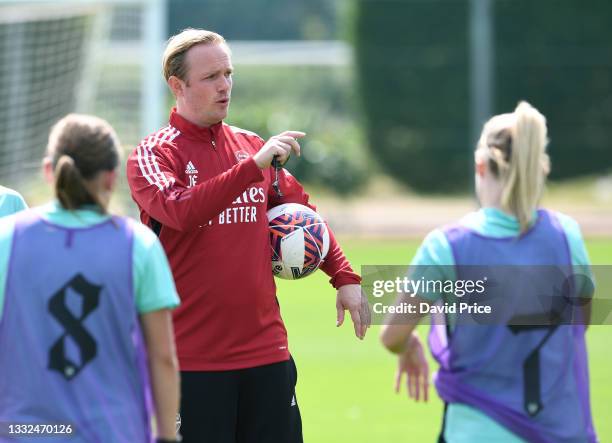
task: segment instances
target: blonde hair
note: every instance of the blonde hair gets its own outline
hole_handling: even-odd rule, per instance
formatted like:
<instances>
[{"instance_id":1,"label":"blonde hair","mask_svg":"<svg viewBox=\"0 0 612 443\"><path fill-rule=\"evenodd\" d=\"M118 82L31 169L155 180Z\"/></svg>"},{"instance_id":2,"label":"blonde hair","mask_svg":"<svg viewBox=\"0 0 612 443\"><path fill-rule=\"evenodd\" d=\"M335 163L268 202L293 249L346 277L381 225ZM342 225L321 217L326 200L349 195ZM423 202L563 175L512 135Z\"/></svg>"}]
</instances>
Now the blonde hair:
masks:
<instances>
[{"instance_id":1,"label":"blonde hair","mask_svg":"<svg viewBox=\"0 0 612 443\"><path fill-rule=\"evenodd\" d=\"M182 80L186 79L188 67L185 59L188 50L197 45L202 44L222 44L228 48L225 40L221 35L211 31L191 28L187 28L169 39L162 59L162 68L164 77L167 82L171 76L175 76Z\"/></svg>"},{"instance_id":2,"label":"blonde hair","mask_svg":"<svg viewBox=\"0 0 612 443\"><path fill-rule=\"evenodd\" d=\"M100 118L88 115L68 114L54 125L51 130L47 147L47 155L51 162L53 168L55 180L55 194L63 207L70 210L77 209L85 205L95 205L101 213L106 212L90 182L102 171L112 171L116 169L119 163L120 155L118 139L115 132L108 122Z\"/></svg>"},{"instance_id":3,"label":"blonde hair","mask_svg":"<svg viewBox=\"0 0 612 443\"><path fill-rule=\"evenodd\" d=\"M550 171L550 162L546 149L548 143L546 119L538 110L523 100L517 106L512 114L504 114L493 117L485 125L477 149L484 152L488 158L489 168L494 175L502 181L503 187L501 199L501 205L503 209L515 215L518 219L522 233L530 227L533 212L537 207L541 198L547 176Z\"/></svg>"}]
</instances>

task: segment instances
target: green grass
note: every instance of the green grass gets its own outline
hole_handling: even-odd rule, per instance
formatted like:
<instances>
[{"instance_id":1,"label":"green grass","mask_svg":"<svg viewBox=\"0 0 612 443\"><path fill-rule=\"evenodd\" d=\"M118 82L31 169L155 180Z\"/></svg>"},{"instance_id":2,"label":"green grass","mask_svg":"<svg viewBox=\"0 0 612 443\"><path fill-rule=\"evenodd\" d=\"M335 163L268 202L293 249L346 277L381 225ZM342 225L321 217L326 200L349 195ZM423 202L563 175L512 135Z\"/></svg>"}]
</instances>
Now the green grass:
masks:
<instances>
[{"instance_id":1,"label":"green grass","mask_svg":"<svg viewBox=\"0 0 612 443\"><path fill-rule=\"evenodd\" d=\"M303 420L305 441L318 443L415 442L434 442L440 429L443 406L434 391L430 391L431 400L426 404L412 402L404 391L398 396L393 391L396 359L381 347L378 341L378 326L372 326L363 342L354 337L350 319L340 328L335 327L335 294L322 271L300 282L279 281L279 296L284 320L288 329L290 348L298 366L299 375L297 393ZM602 442L612 441L612 421L606 419L609 415L609 400L612 396L612 353L610 349L612 326L593 326L588 333L592 403L595 425ZM408 264L419 243L413 240L346 240L341 242L348 257L356 268L363 264ZM612 264L612 239L586 242L594 264Z\"/></svg>"}]
</instances>

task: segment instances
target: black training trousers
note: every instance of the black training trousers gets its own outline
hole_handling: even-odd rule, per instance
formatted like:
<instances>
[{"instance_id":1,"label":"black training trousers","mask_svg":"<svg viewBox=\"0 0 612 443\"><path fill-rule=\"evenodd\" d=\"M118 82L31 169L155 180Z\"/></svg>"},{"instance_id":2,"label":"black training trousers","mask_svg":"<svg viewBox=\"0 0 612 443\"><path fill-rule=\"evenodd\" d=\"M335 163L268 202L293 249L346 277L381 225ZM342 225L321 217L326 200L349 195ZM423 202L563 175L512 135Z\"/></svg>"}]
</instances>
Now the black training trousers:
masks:
<instances>
[{"instance_id":1,"label":"black training trousers","mask_svg":"<svg viewBox=\"0 0 612 443\"><path fill-rule=\"evenodd\" d=\"M290 360L258 367L236 370L204 372L181 372L181 432L184 443L303 443L301 419L295 392L297 371L292 357Z\"/></svg>"}]
</instances>

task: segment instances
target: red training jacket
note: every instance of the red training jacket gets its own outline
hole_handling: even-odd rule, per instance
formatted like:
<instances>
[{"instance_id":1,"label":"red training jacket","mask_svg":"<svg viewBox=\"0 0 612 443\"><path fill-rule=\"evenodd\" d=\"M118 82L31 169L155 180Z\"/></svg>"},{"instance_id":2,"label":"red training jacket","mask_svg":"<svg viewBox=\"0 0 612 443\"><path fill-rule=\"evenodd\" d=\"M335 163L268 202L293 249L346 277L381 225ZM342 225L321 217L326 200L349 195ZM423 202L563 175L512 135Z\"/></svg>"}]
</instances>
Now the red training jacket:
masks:
<instances>
[{"instance_id":1,"label":"red training jacket","mask_svg":"<svg viewBox=\"0 0 612 443\"><path fill-rule=\"evenodd\" d=\"M127 176L133 198L139 206L142 222L157 232L169 259L182 305L173 314L178 356L182 371L214 371L253 367L286 360L289 356L286 330L281 318L271 266L271 253L266 213L269 208L288 202L300 203L315 209L300 183L285 170L280 172L280 187L285 197L279 199L272 188L273 169L260 170L252 158L265 142L256 134L222 123L204 129L182 118L173 108L168 126L144 139L128 158ZM360 282L330 231L330 250L321 268L328 274L334 287Z\"/></svg>"}]
</instances>

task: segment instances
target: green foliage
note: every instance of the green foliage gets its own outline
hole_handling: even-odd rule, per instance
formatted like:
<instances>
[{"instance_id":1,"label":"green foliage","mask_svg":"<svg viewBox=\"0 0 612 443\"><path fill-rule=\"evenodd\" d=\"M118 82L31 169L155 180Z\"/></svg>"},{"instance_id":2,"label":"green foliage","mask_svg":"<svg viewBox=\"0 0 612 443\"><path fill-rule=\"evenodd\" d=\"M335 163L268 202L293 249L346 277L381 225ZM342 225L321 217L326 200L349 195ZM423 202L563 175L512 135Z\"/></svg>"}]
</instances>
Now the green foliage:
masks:
<instances>
[{"instance_id":1,"label":"green foliage","mask_svg":"<svg viewBox=\"0 0 612 443\"><path fill-rule=\"evenodd\" d=\"M356 121L353 103L351 73L349 69L333 67L257 67L237 66L228 123L256 132L264 139L288 129L304 131L308 135L301 140L302 154L300 158L291 158L285 167L300 180L307 183L320 185L340 194L348 194L357 190L366 183L367 157Z\"/></svg>"},{"instance_id":2,"label":"green foliage","mask_svg":"<svg viewBox=\"0 0 612 443\"><path fill-rule=\"evenodd\" d=\"M375 1L355 0L353 15L358 77L370 150L392 176L420 191L453 191L465 189L470 182L472 154L474 140L470 140L469 65L469 0L404 1L386 0ZM612 3L606 0L579 2L572 0L496 0L494 4L495 63L494 68L494 113L511 112L519 100L527 99L547 116L551 138L552 178L565 178L608 171L612 167L612 156L609 152L609 141L612 137L612 65L609 61L612 50Z\"/></svg>"},{"instance_id":3,"label":"green foliage","mask_svg":"<svg viewBox=\"0 0 612 443\"><path fill-rule=\"evenodd\" d=\"M359 89L362 100L370 151L393 177L421 191L439 191L460 190L468 184L469 156L468 84L467 12L467 2L449 1L405 2L383 1L358 1L354 11L355 26L353 32L356 55Z\"/></svg>"},{"instance_id":4,"label":"green foliage","mask_svg":"<svg viewBox=\"0 0 612 443\"><path fill-rule=\"evenodd\" d=\"M336 38L336 29L335 25L337 0L295 0L291 1L279 0L210 0L206 1L194 0L172 0L169 4L169 33L174 34L187 27L194 27L210 29L220 33L226 38L232 40L323 40Z\"/></svg>"},{"instance_id":5,"label":"green foliage","mask_svg":"<svg viewBox=\"0 0 612 443\"><path fill-rule=\"evenodd\" d=\"M497 83L495 112L510 112L519 100L527 99L547 117L551 142L549 149L552 161L551 178L566 178L612 170L612 155L609 150L612 137L612 66L610 55L612 51L612 3L607 0L590 0L586 3L572 0L539 1L523 0L498 0L495 6L497 46L495 75Z\"/></svg>"}]
</instances>

